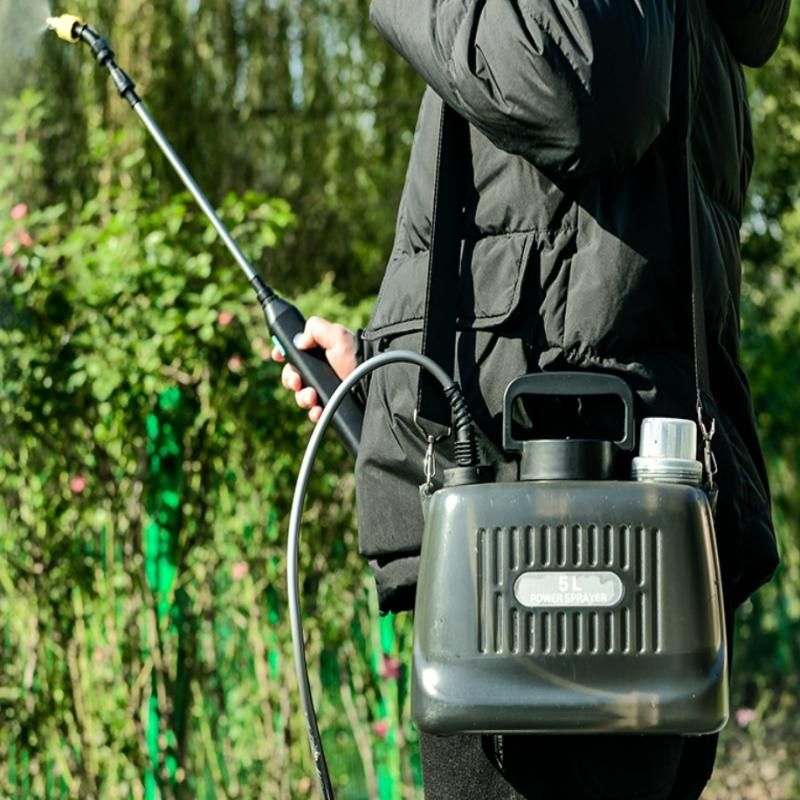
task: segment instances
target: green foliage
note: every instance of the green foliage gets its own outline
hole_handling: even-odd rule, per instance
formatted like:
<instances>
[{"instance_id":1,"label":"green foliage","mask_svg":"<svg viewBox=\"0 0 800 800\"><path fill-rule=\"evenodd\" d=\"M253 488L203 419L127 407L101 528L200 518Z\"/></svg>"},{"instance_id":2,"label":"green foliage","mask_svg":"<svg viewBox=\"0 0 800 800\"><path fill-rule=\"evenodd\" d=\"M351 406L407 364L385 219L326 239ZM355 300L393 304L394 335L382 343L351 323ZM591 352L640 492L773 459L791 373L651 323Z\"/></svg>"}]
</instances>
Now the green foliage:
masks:
<instances>
[{"instance_id":1,"label":"green foliage","mask_svg":"<svg viewBox=\"0 0 800 800\"><path fill-rule=\"evenodd\" d=\"M782 45L766 68L749 73L757 149L756 165L743 237L744 275L742 309L742 355L751 384L773 492L773 510L783 560L775 579L740 610L737 668L740 701L750 706L762 694L785 691L795 698L799 690L800 644L796 632L800 626L800 489L797 478L800 465L800 433L796 424L800 403L800 290L800 196L797 179L800 164L800 35L800 9L793 7Z\"/></svg>"},{"instance_id":2,"label":"green foliage","mask_svg":"<svg viewBox=\"0 0 800 800\"><path fill-rule=\"evenodd\" d=\"M29 92L8 112L11 120L0 146L0 352L0 617L5 621L0 642L0 794L13 794L25 778L30 796L146 797L159 785L162 797L222 792L231 797L306 797L312 771L294 689L283 586L285 571L283 534L297 467L310 427L280 387L278 366L265 359L269 350L262 315L251 289L199 212L182 194L162 201L131 186L104 186L73 215L64 204L36 208L19 205L16 163L40 161L24 133L40 119L42 96ZM409 629L382 642L371 587L355 543L352 490L349 459L337 442L325 447L310 490L307 517L319 533L305 542L302 557L312 674L326 674L321 714L342 796L362 796L366 785L376 789L383 767L378 755L383 741L411 736L402 726L404 696L395 676L383 677ZM285 201L252 192L227 198L220 212L245 250L263 265L295 219ZM355 325L363 323L367 305L348 309L326 279L299 303ZM134 148L122 168L134 167L143 154ZM360 749L350 746L353 725Z\"/></svg>"},{"instance_id":3,"label":"green foliage","mask_svg":"<svg viewBox=\"0 0 800 800\"><path fill-rule=\"evenodd\" d=\"M281 237L269 275L271 282L292 293L314 286L328 272L352 303L376 290L391 242L402 179L423 83L370 26L367 6L343 0L307 3L296 0L143 3L138 0L78 0L68 5L54 4L54 12L78 13L110 38L121 66L130 73L150 110L216 205L230 192L241 194L253 188L287 199L303 224ZM49 158L36 185L76 208L101 185L122 179L141 185L157 181L163 199L181 188L156 146L141 133L135 118L84 48L67 46L52 36L45 36L26 78L46 93L43 119L32 134ZM99 129L126 135L102 155L93 146ZM121 153L142 147L147 157L119 172Z\"/></svg>"},{"instance_id":4,"label":"green foliage","mask_svg":"<svg viewBox=\"0 0 800 800\"><path fill-rule=\"evenodd\" d=\"M800 160L800 9L794 6L781 47L766 68L748 73L755 131L756 162L743 236L744 275L742 305L742 355L751 385L773 493L773 510L783 561L774 580L747 602L738 614L734 677L734 703L754 722L730 726L724 737L720 764L708 797L787 798L796 796L800 786L795 745L798 740L796 715L800 650L797 631L800 627L800 488L797 477L800 466L800 434L796 423L800 400L800 293L797 288L800 275L800 196L797 179Z\"/></svg>"}]
</instances>

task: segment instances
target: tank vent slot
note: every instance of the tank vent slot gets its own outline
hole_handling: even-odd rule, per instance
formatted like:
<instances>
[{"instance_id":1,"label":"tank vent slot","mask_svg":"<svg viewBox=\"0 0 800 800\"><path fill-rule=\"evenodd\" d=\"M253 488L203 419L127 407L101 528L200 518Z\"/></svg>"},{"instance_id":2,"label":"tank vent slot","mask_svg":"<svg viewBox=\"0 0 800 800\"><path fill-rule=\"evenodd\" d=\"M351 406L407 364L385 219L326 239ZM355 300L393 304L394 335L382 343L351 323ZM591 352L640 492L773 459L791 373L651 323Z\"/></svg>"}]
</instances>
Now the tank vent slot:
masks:
<instances>
[{"instance_id":1,"label":"tank vent slot","mask_svg":"<svg viewBox=\"0 0 800 800\"><path fill-rule=\"evenodd\" d=\"M519 654L540 655L620 655L654 654L660 651L659 608L659 569L662 535L659 529L640 526L564 523L556 525L522 526L477 529L478 650L487 655ZM519 574L530 571L574 571L585 572L615 572L621 579L626 590L622 602L614 608L551 606L533 609L520 605L514 595L514 584Z\"/></svg>"}]
</instances>

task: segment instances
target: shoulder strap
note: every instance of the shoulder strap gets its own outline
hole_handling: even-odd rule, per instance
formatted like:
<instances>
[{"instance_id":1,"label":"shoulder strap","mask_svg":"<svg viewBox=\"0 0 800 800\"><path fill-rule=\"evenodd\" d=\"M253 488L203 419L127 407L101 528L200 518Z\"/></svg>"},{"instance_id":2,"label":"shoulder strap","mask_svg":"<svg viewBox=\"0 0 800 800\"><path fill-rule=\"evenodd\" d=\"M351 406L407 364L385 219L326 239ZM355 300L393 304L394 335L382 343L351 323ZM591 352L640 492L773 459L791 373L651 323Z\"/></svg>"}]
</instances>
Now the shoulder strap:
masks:
<instances>
[{"instance_id":1,"label":"shoulder strap","mask_svg":"<svg viewBox=\"0 0 800 800\"><path fill-rule=\"evenodd\" d=\"M443 101L441 115L433 207L431 241L429 254L421 352L435 361L450 375L454 377L455 355L455 335L457 322L462 209L463 201L459 178L466 156L467 122ZM437 383L427 371L420 371L416 420L428 437L433 434L429 423L447 428L450 424L450 406Z\"/></svg>"},{"instance_id":2,"label":"shoulder strap","mask_svg":"<svg viewBox=\"0 0 800 800\"><path fill-rule=\"evenodd\" d=\"M693 347L697 419L702 439L704 468L705 472L705 488L713 507L716 505L717 491L715 480L717 469L712 447L712 441L715 431L716 422L712 414L713 400L711 385L704 295L700 257L694 169L691 144L692 132L692 110L690 109L685 145L687 196L687 207L689 242L689 254L692 290L691 295L691 306L693 337Z\"/></svg>"}]
</instances>

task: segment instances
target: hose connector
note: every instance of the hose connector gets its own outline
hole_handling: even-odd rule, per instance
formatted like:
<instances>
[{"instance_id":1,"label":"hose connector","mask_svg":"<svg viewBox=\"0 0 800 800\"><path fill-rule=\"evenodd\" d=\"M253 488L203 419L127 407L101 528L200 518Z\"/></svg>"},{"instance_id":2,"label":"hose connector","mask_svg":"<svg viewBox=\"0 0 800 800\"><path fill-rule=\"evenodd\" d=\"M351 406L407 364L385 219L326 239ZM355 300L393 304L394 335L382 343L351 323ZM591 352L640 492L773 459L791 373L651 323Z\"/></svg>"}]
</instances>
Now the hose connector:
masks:
<instances>
[{"instance_id":1,"label":"hose connector","mask_svg":"<svg viewBox=\"0 0 800 800\"><path fill-rule=\"evenodd\" d=\"M73 15L66 14L58 17L48 17L46 21L49 29L54 31L60 39L69 42L76 43L79 39L77 32L79 28L84 24L80 17Z\"/></svg>"},{"instance_id":2,"label":"hose connector","mask_svg":"<svg viewBox=\"0 0 800 800\"><path fill-rule=\"evenodd\" d=\"M472 418L460 387L456 382L447 387L444 391L451 408L454 438L454 453L457 465L461 467L476 467L480 462Z\"/></svg>"},{"instance_id":3,"label":"hose connector","mask_svg":"<svg viewBox=\"0 0 800 800\"><path fill-rule=\"evenodd\" d=\"M495 476L495 471L492 465L482 463L472 418L459 384L454 383L443 390L451 407L454 442L454 455L456 464L455 468L445 469L443 486L446 488L492 482Z\"/></svg>"}]
</instances>

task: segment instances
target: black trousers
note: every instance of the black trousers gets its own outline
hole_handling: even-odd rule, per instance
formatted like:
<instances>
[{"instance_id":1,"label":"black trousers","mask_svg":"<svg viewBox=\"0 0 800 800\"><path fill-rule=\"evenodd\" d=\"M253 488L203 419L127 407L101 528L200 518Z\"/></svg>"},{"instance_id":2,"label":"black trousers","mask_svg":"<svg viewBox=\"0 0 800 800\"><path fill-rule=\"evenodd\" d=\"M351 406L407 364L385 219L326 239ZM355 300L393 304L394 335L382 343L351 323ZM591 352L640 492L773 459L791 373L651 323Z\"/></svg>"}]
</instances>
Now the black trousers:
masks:
<instances>
[{"instance_id":1,"label":"black trousers","mask_svg":"<svg viewBox=\"0 0 800 800\"><path fill-rule=\"evenodd\" d=\"M716 753L717 735L699 737L623 735L615 736L509 736L500 737L473 735L440 737L422 733L420 738L425 800L697 800L711 775Z\"/></svg>"}]
</instances>

